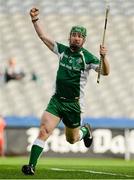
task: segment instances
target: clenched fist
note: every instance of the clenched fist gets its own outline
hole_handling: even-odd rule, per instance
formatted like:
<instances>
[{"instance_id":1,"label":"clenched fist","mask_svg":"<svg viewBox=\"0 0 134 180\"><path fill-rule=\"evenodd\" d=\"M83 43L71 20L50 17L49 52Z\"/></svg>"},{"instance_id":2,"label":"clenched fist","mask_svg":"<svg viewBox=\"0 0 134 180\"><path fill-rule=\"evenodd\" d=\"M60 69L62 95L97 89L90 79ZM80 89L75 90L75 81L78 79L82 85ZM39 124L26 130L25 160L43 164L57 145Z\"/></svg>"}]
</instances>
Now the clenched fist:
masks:
<instances>
[{"instance_id":1,"label":"clenched fist","mask_svg":"<svg viewBox=\"0 0 134 180\"><path fill-rule=\"evenodd\" d=\"M104 58L106 56L107 52L107 48L104 46L100 45L100 55Z\"/></svg>"},{"instance_id":2,"label":"clenched fist","mask_svg":"<svg viewBox=\"0 0 134 180\"><path fill-rule=\"evenodd\" d=\"M32 8L30 11L30 15L32 20L34 20L38 19L39 11L40 10L36 8Z\"/></svg>"}]
</instances>

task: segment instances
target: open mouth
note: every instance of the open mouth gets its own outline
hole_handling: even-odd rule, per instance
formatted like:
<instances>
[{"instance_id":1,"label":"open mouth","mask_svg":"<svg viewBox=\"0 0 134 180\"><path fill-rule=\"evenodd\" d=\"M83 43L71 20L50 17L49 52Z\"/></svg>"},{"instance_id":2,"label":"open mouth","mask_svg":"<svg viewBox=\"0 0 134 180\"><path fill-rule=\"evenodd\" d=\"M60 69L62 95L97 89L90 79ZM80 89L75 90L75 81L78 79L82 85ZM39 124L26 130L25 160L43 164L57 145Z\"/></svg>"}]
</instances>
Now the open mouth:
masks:
<instances>
[{"instance_id":1,"label":"open mouth","mask_svg":"<svg viewBox=\"0 0 134 180\"><path fill-rule=\"evenodd\" d=\"M74 46L79 47L80 47L80 43L79 42L75 42L70 45L76 47Z\"/></svg>"},{"instance_id":2,"label":"open mouth","mask_svg":"<svg viewBox=\"0 0 134 180\"><path fill-rule=\"evenodd\" d=\"M82 47L78 44L71 44L70 47L72 50L76 51L80 49Z\"/></svg>"}]
</instances>

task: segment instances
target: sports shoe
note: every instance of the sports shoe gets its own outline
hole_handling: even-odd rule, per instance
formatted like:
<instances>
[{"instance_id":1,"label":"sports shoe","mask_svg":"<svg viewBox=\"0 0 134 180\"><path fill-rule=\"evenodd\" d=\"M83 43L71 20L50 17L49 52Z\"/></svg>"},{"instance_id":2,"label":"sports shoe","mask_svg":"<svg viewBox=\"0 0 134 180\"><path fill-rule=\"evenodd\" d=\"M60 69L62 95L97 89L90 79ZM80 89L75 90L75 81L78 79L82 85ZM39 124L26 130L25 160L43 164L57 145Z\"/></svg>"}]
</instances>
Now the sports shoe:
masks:
<instances>
[{"instance_id":1,"label":"sports shoe","mask_svg":"<svg viewBox=\"0 0 134 180\"><path fill-rule=\"evenodd\" d=\"M85 124L84 126L83 124L83 127L87 128L89 133L83 138L84 143L87 148L89 148L91 146L93 139L91 128L89 124Z\"/></svg>"},{"instance_id":2,"label":"sports shoe","mask_svg":"<svg viewBox=\"0 0 134 180\"><path fill-rule=\"evenodd\" d=\"M35 171L35 168L29 165L24 165L22 168L22 172L26 175L34 175Z\"/></svg>"}]
</instances>

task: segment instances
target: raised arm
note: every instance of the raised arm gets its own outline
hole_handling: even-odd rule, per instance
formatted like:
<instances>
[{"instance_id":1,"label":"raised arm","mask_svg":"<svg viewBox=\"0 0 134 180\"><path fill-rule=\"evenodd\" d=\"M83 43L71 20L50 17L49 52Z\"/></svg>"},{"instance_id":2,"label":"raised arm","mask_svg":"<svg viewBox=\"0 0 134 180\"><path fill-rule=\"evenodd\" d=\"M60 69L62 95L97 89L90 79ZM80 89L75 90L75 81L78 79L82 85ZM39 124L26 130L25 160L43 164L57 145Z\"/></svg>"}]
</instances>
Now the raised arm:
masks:
<instances>
[{"instance_id":1,"label":"raised arm","mask_svg":"<svg viewBox=\"0 0 134 180\"><path fill-rule=\"evenodd\" d=\"M103 75L109 75L110 71L110 66L106 56L107 52L107 51L106 47L105 47L101 45L100 46L100 55L102 60L102 64L101 73ZM98 73L99 69L99 68L97 68L96 70Z\"/></svg>"},{"instance_id":2,"label":"raised arm","mask_svg":"<svg viewBox=\"0 0 134 180\"><path fill-rule=\"evenodd\" d=\"M48 36L44 30L39 18L39 9L35 8L32 8L30 11L31 21L32 19L33 24L38 36L44 43L49 49L53 51L54 47L54 41L50 38Z\"/></svg>"}]
</instances>

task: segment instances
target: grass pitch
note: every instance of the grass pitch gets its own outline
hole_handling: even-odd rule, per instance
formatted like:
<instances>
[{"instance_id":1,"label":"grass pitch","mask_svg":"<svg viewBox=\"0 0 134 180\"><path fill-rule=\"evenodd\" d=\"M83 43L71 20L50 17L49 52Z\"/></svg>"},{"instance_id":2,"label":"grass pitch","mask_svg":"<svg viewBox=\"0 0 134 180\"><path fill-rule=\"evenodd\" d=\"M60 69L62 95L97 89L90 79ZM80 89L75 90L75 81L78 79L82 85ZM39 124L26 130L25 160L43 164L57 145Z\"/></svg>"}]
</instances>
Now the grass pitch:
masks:
<instances>
[{"instance_id":1,"label":"grass pitch","mask_svg":"<svg viewBox=\"0 0 134 180\"><path fill-rule=\"evenodd\" d=\"M21 169L21 168L23 164L27 164L28 158L24 157L3 157L5 158L0 158L0 179L134 179L134 161L128 161L113 159L92 159L84 158L86 159L78 158L40 158L40 159L37 166L35 175L33 176L26 176L22 174Z\"/></svg>"}]
</instances>

